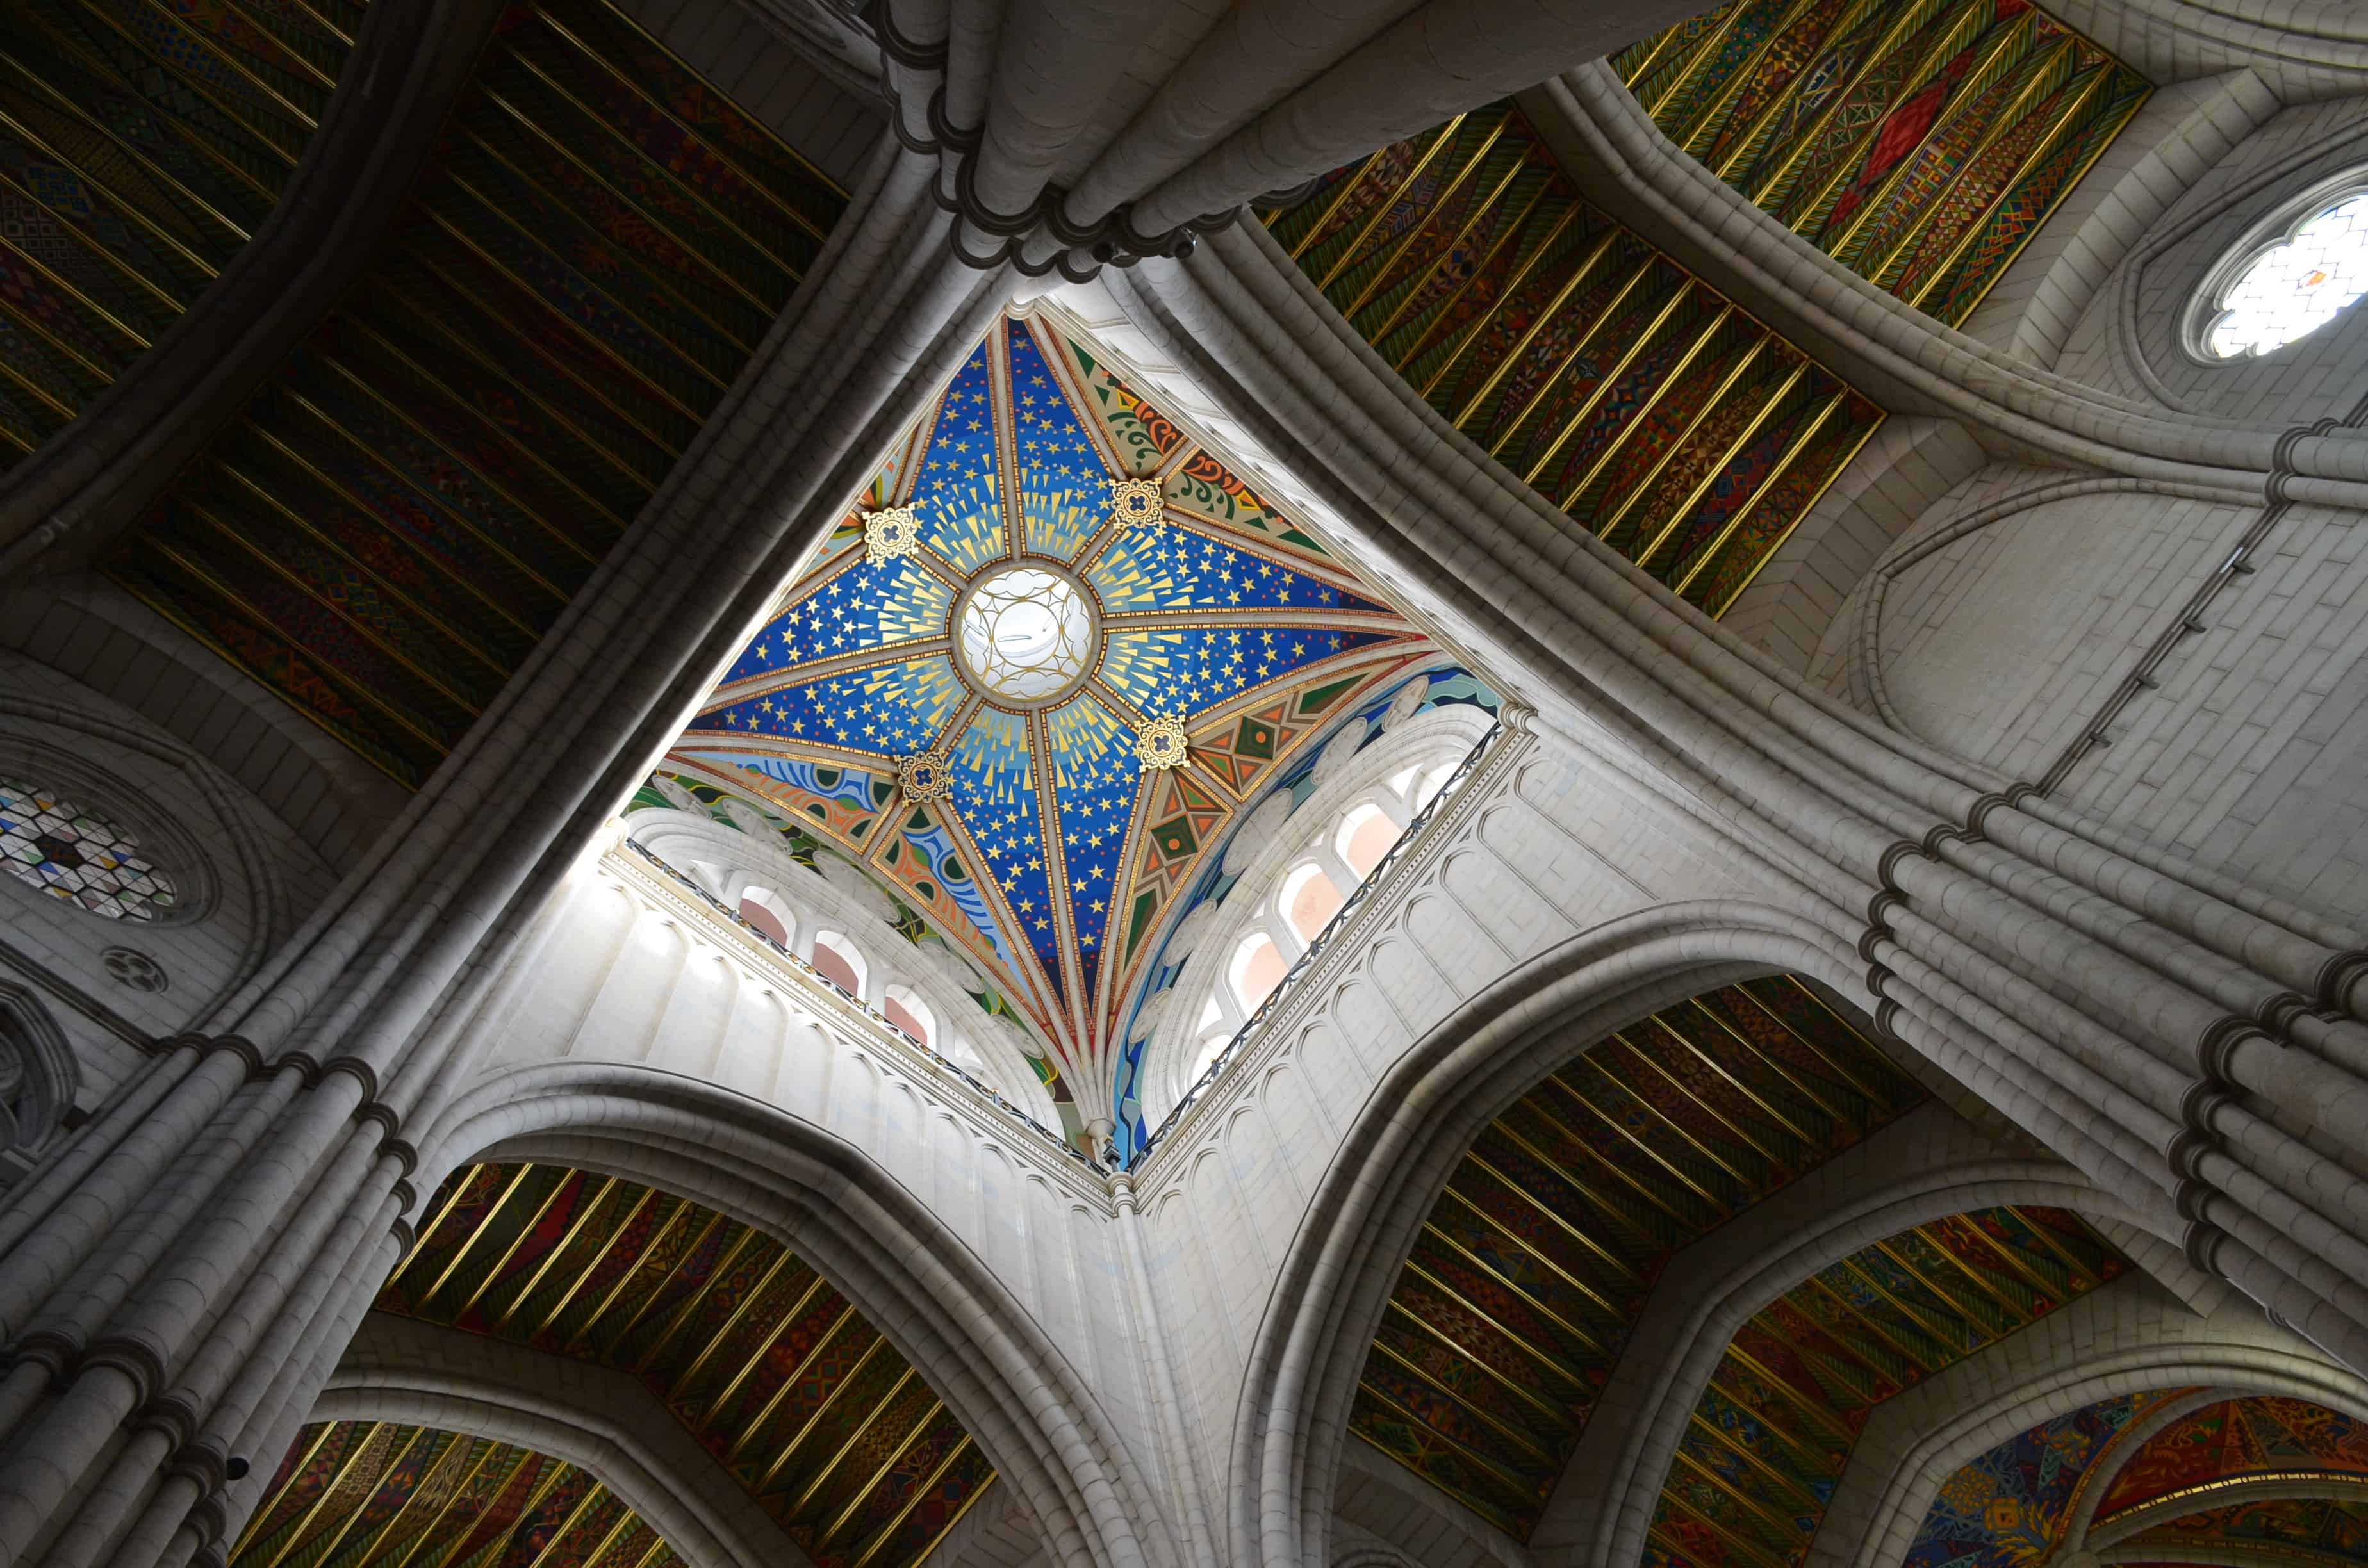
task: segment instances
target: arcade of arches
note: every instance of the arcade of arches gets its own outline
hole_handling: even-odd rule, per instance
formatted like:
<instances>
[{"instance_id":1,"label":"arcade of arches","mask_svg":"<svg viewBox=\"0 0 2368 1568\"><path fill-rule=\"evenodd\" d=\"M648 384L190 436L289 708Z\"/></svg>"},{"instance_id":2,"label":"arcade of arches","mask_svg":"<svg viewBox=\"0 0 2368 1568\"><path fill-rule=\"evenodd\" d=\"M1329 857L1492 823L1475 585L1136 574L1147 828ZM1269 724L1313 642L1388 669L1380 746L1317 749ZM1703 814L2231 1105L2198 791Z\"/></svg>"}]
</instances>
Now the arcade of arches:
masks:
<instances>
[{"instance_id":1,"label":"arcade of arches","mask_svg":"<svg viewBox=\"0 0 2368 1568\"><path fill-rule=\"evenodd\" d=\"M2339 0L11 0L0 43L0 1568L2368 1568L2368 18Z\"/></svg>"}]
</instances>

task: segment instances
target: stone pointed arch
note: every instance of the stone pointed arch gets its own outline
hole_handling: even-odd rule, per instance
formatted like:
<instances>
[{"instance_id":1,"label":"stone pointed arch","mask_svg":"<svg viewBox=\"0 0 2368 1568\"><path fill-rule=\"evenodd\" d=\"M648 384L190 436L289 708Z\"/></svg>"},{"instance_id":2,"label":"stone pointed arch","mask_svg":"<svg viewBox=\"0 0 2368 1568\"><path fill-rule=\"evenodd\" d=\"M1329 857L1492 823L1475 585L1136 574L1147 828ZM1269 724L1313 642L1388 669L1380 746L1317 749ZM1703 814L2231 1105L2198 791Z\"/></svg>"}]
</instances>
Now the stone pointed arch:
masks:
<instances>
[{"instance_id":1,"label":"stone pointed arch","mask_svg":"<svg viewBox=\"0 0 2368 1568\"><path fill-rule=\"evenodd\" d=\"M1816 925L1764 903L1718 899L1668 904L1611 920L1544 951L1452 1011L1392 1066L1366 1097L1299 1222L1251 1344L1236 1413L1227 1491L1234 1562L1323 1568L1350 1403L1368 1348L1405 1257L1452 1168L1479 1131L1577 1048L1659 1008L1736 980L1787 971L1809 976L1858 998L1862 965L1847 942Z\"/></svg>"},{"instance_id":2,"label":"stone pointed arch","mask_svg":"<svg viewBox=\"0 0 2368 1568\"><path fill-rule=\"evenodd\" d=\"M373 1312L366 1319L313 1408L313 1421L393 1421L460 1432L539 1451L594 1474L665 1540L690 1568L732 1568L757 1563L809 1568L809 1557L637 1381L624 1373L423 1323Z\"/></svg>"},{"instance_id":3,"label":"stone pointed arch","mask_svg":"<svg viewBox=\"0 0 2368 1568\"><path fill-rule=\"evenodd\" d=\"M418 1189L427 1191L472 1159L523 1159L566 1164L646 1184L721 1211L784 1243L829 1279L916 1368L1024 1501L1056 1562L1175 1568L1170 1532L1117 1426L1070 1360L991 1270L930 1207L848 1141L814 1124L705 1082L633 1065L558 1062L518 1069L481 1081L439 1117L423 1149Z\"/></svg>"}]
</instances>

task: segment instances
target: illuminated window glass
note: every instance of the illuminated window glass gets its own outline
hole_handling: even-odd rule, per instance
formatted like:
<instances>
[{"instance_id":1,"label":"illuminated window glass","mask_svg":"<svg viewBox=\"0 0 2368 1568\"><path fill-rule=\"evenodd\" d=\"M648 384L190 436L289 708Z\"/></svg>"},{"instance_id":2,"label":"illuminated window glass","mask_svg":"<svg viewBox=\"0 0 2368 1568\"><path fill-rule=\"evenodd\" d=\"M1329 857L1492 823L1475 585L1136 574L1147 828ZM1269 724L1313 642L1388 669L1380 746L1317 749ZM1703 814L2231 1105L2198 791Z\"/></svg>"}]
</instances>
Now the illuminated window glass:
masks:
<instances>
[{"instance_id":1,"label":"illuminated window glass","mask_svg":"<svg viewBox=\"0 0 2368 1568\"><path fill-rule=\"evenodd\" d=\"M820 932L814 938L812 961L815 970L844 991L860 997L863 991L865 966L860 953L847 938L834 932Z\"/></svg>"},{"instance_id":2,"label":"illuminated window glass","mask_svg":"<svg viewBox=\"0 0 2368 1568\"><path fill-rule=\"evenodd\" d=\"M106 918L149 921L171 912L176 903L173 881L138 853L136 836L120 825L61 797L18 780L0 778L0 859L16 877L44 892Z\"/></svg>"},{"instance_id":3,"label":"illuminated window glass","mask_svg":"<svg viewBox=\"0 0 2368 1568\"><path fill-rule=\"evenodd\" d=\"M1345 818L1338 834L1336 848L1360 880L1370 876L1400 836L1401 827L1378 807L1368 803L1354 810Z\"/></svg>"},{"instance_id":4,"label":"illuminated window glass","mask_svg":"<svg viewBox=\"0 0 2368 1568\"><path fill-rule=\"evenodd\" d=\"M2329 193L2313 197L2271 243L2256 246L2200 299L2196 345L2206 358L2226 360L2258 357L2292 344L2325 325L2368 291L2368 182L2355 180Z\"/></svg>"},{"instance_id":5,"label":"illuminated window glass","mask_svg":"<svg viewBox=\"0 0 2368 1568\"><path fill-rule=\"evenodd\" d=\"M974 584L959 614L958 639L963 672L990 697L1032 704L1064 693L1083 680L1094 647L1094 614L1085 594L1063 574L1023 563L982 575Z\"/></svg>"},{"instance_id":6,"label":"illuminated window glass","mask_svg":"<svg viewBox=\"0 0 2368 1568\"><path fill-rule=\"evenodd\" d=\"M1254 1009L1278 987L1288 968L1281 953L1270 937L1259 933L1246 939L1237 949L1230 973L1236 998L1245 1009Z\"/></svg>"},{"instance_id":7,"label":"illuminated window glass","mask_svg":"<svg viewBox=\"0 0 2368 1568\"><path fill-rule=\"evenodd\" d=\"M934 1043L933 1013L916 994L903 986L890 986L885 994L882 1010L890 1022L924 1045Z\"/></svg>"},{"instance_id":8,"label":"illuminated window glass","mask_svg":"<svg viewBox=\"0 0 2368 1568\"><path fill-rule=\"evenodd\" d=\"M1286 879L1281 903L1287 919L1303 941L1313 941L1345 903L1344 895L1319 866L1302 866Z\"/></svg>"}]
</instances>

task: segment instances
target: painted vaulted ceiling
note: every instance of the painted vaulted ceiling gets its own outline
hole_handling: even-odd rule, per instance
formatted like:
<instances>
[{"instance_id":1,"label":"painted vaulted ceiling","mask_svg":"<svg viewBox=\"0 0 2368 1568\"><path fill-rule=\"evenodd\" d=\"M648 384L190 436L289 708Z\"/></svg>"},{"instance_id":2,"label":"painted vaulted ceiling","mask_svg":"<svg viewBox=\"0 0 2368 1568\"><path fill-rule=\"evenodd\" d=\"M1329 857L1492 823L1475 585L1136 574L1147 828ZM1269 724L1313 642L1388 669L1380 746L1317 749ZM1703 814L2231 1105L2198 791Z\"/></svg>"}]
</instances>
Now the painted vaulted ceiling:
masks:
<instances>
[{"instance_id":1,"label":"painted vaulted ceiling","mask_svg":"<svg viewBox=\"0 0 2368 1568\"><path fill-rule=\"evenodd\" d=\"M375 1309L616 1369L637 1378L821 1568L912 1568L996 1478L991 1463L911 1365L863 1314L806 1263L769 1236L697 1204L627 1181L558 1166L481 1165L456 1173L432 1199L416 1244L381 1291Z\"/></svg>"},{"instance_id":2,"label":"painted vaulted ceiling","mask_svg":"<svg viewBox=\"0 0 2368 1568\"><path fill-rule=\"evenodd\" d=\"M2174 1389L2115 1396L2061 1415L2017 1435L1965 1465L1943 1483L1907 1553L1905 1568L2032 1568L2065 1548L2077 1513L2089 1512L2082 1544L2112 1562L2343 1563L2368 1560L2368 1423L2299 1399L2273 1396L2215 1399L2192 1389Z\"/></svg>"},{"instance_id":3,"label":"painted vaulted ceiling","mask_svg":"<svg viewBox=\"0 0 2368 1568\"><path fill-rule=\"evenodd\" d=\"M1734 0L1618 54L1612 64L1668 139L1819 249L1907 302L1952 325L1964 321L2010 261L2145 101L2151 85L2104 51L2022 0Z\"/></svg>"},{"instance_id":4,"label":"painted vaulted ceiling","mask_svg":"<svg viewBox=\"0 0 2368 1568\"><path fill-rule=\"evenodd\" d=\"M14 0L0 11L0 472L31 453L106 389L195 301L270 213L302 158L352 45L364 8L357 0L314 0L310 4L155 6L144 0Z\"/></svg>"},{"instance_id":5,"label":"painted vaulted ceiling","mask_svg":"<svg viewBox=\"0 0 2368 1568\"><path fill-rule=\"evenodd\" d=\"M1393 1292L1360 1382L1349 1430L1520 1539L1529 1537L1629 1338L1655 1280L1678 1251L1918 1103L1922 1092L1813 991L1782 976L1723 988L1654 1015L1599 1042L1540 1085L1485 1130L1448 1180Z\"/></svg>"},{"instance_id":6,"label":"painted vaulted ceiling","mask_svg":"<svg viewBox=\"0 0 2368 1568\"><path fill-rule=\"evenodd\" d=\"M360 279L103 562L115 580L403 784L418 785L516 671L681 455L814 258L845 201L832 183L603 0L522 0L509 10L391 231ZM212 277L271 205L325 96L360 7L345 2L158 5L149 0L27 0L0 9L0 267L31 269L0 284L0 330L40 335L40 352L0 348L0 459L57 428Z\"/></svg>"},{"instance_id":7,"label":"painted vaulted ceiling","mask_svg":"<svg viewBox=\"0 0 2368 1568\"><path fill-rule=\"evenodd\" d=\"M666 767L759 794L863 862L953 940L1041 1031L1071 1075L1107 1079L1123 1006L1190 875L1241 809L1365 695L1443 652L1313 533L1267 503L1233 471L1113 372L1099 350L1038 313L999 322L903 439L806 571L791 584L670 752Z\"/></svg>"},{"instance_id":8,"label":"painted vaulted ceiling","mask_svg":"<svg viewBox=\"0 0 2368 1568\"><path fill-rule=\"evenodd\" d=\"M1526 119L1508 104L1472 112L1337 172L1294 205L1265 214L1271 233L1347 320L1431 406L1524 483L1687 600L1716 615L1731 604L1884 416L1873 403L1582 197Z\"/></svg>"},{"instance_id":9,"label":"painted vaulted ceiling","mask_svg":"<svg viewBox=\"0 0 2368 1568\"><path fill-rule=\"evenodd\" d=\"M343 1421L303 1427L229 1560L233 1568L362 1568L375 1564L419 1564L426 1568L684 1568L683 1560L639 1515L589 1471L528 1449L436 1428L390 1422Z\"/></svg>"},{"instance_id":10,"label":"painted vaulted ceiling","mask_svg":"<svg viewBox=\"0 0 2368 1568\"><path fill-rule=\"evenodd\" d=\"M1952 1216L1895 1234L1821 1270L1755 1315L1730 1342L1688 1423L1650 1522L1645 1568L1798 1568L1870 1416L1881 1403L2127 1272L2131 1265L2076 1216L2058 1210L2025 1207L1989 1209Z\"/></svg>"}]
</instances>

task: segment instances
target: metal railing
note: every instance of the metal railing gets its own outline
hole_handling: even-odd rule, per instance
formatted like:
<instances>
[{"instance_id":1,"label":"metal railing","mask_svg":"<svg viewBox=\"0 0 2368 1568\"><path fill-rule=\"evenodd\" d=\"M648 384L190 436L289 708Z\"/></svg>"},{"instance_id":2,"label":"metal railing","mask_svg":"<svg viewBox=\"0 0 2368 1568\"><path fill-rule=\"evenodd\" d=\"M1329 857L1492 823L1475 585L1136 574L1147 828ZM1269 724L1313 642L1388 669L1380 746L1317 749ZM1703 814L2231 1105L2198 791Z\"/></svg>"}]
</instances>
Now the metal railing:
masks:
<instances>
[{"instance_id":1,"label":"metal railing","mask_svg":"<svg viewBox=\"0 0 2368 1568\"><path fill-rule=\"evenodd\" d=\"M1159 1124L1130 1155L1125 1167L1132 1171L1177 1127L1197 1101L1253 1043L1272 1014L1284 1003L1303 977L1360 911L1373 899L1393 870L1411 850L1445 802L1457 793L1505 731L1501 722L1492 722L1375 866L1285 972L1281 979Z\"/></svg>"},{"instance_id":2,"label":"metal railing","mask_svg":"<svg viewBox=\"0 0 2368 1568\"><path fill-rule=\"evenodd\" d=\"M802 977L837 994L877 1027L975 1091L1001 1112L1017 1120L1098 1176L1105 1175L1087 1155L958 1063L941 1054L763 931L690 877L629 835L623 842L658 870L693 894L722 917L767 948Z\"/></svg>"}]
</instances>

